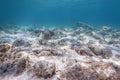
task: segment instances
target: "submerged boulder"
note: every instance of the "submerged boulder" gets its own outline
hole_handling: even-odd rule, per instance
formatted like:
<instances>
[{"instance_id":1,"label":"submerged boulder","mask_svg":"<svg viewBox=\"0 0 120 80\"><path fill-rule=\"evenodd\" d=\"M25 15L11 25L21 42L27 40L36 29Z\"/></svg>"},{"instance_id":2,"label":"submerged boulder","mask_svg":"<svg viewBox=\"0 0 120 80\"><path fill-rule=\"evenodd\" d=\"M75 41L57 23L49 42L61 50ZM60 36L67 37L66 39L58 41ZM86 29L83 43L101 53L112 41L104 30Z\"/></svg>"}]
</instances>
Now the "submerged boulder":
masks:
<instances>
[{"instance_id":1,"label":"submerged boulder","mask_svg":"<svg viewBox=\"0 0 120 80\"><path fill-rule=\"evenodd\" d=\"M105 58L109 58L113 56L112 50L111 49L106 47L106 48L103 49L102 52L103 50L103 55L101 55Z\"/></svg>"},{"instance_id":2,"label":"submerged boulder","mask_svg":"<svg viewBox=\"0 0 120 80\"><path fill-rule=\"evenodd\" d=\"M103 46L97 42L92 43L94 42L90 43L88 43L89 50L90 48L92 52L97 56L102 56L103 58L107 58L112 57L112 50L109 48Z\"/></svg>"},{"instance_id":3,"label":"submerged boulder","mask_svg":"<svg viewBox=\"0 0 120 80\"><path fill-rule=\"evenodd\" d=\"M18 39L14 41L12 45L12 46L16 47L25 46L25 47L30 46L30 43L26 41L21 39Z\"/></svg>"},{"instance_id":4,"label":"submerged boulder","mask_svg":"<svg viewBox=\"0 0 120 80\"><path fill-rule=\"evenodd\" d=\"M86 24L81 22L77 22L76 25L78 27L83 27L88 28L90 26Z\"/></svg>"},{"instance_id":5,"label":"submerged boulder","mask_svg":"<svg viewBox=\"0 0 120 80\"><path fill-rule=\"evenodd\" d=\"M11 50L13 48L8 44L0 44L0 52L6 52Z\"/></svg>"},{"instance_id":6,"label":"submerged boulder","mask_svg":"<svg viewBox=\"0 0 120 80\"><path fill-rule=\"evenodd\" d=\"M89 49L91 49L91 50L94 54L98 56L102 55L102 49L104 49L104 47L100 44L97 42L89 42L88 45Z\"/></svg>"},{"instance_id":7,"label":"submerged boulder","mask_svg":"<svg viewBox=\"0 0 120 80\"><path fill-rule=\"evenodd\" d=\"M29 58L28 57L26 58L22 58L19 60L17 60L19 61L15 63L15 70L16 68L15 72L15 76L19 75L26 71L29 66Z\"/></svg>"},{"instance_id":8,"label":"submerged boulder","mask_svg":"<svg viewBox=\"0 0 120 80\"><path fill-rule=\"evenodd\" d=\"M25 41L21 39L17 39L19 40L15 40L13 43L13 46L24 46L25 45Z\"/></svg>"},{"instance_id":9,"label":"submerged boulder","mask_svg":"<svg viewBox=\"0 0 120 80\"><path fill-rule=\"evenodd\" d=\"M79 23L76 23L76 26L77 30L81 31L85 33L87 33L91 32L91 31L93 28L91 26L81 22L77 22Z\"/></svg>"},{"instance_id":10,"label":"submerged boulder","mask_svg":"<svg viewBox=\"0 0 120 80\"><path fill-rule=\"evenodd\" d=\"M112 28L107 26L102 26L101 31L112 31Z\"/></svg>"},{"instance_id":11,"label":"submerged boulder","mask_svg":"<svg viewBox=\"0 0 120 80\"><path fill-rule=\"evenodd\" d=\"M33 72L33 76L35 76L39 78L46 78L44 79L52 77L55 73L55 65L56 64L45 61L40 61L36 63L35 62L35 66L34 64L32 71Z\"/></svg>"},{"instance_id":12,"label":"submerged boulder","mask_svg":"<svg viewBox=\"0 0 120 80\"><path fill-rule=\"evenodd\" d=\"M44 34L44 39L50 39L55 35L54 32L50 31L45 31Z\"/></svg>"},{"instance_id":13,"label":"submerged boulder","mask_svg":"<svg viewBox=\"0 0 120 80\"><path fill-rule=\"evenodd\" d=\"M55 35L53 31L47 30L36 30L35 33L35 35L41 38L41 39L45 39L46 40L50 39Z\"/></svg>"},{"instance_id":14,"label":"submerged boulder","mask_svg":"<svg viewBox=\"0 0 120 80\"><path fill-rule=\"evenodd\" d=\"M5 43L9 42L8 41L3 39L0 39L0 44Z\"/></svg>"},{"instance_id":15,"label":"submerged boulder","mask_svg":"<svg viewBox=\"0 0 120 80\"><path fill-rule=\"evenodd\" d=\"M81 55L92 56L96 55L86 46L82 46L80 49L80 53L79 54Z\"/></svg>"},{"instance_id":16,"label":"submerged boulder","mask_svg":"<svg viewBox=\"0 0 120 80\"><path fill-rule=\"evenodd\" d=\"M33 54L37 56L37 57L44 56L57 56L58 54L58 52L56 50L52 49L43 49L41 50L33 50Z\"/></svg>"},{"instance_id":17,"label":"submerged boulder","mask_svg":"<svg viewBox=\"0 0 120 80\"><path fill-rule=\"evenodd\" d=\"M24 72L25 72L29 65L29 58L21 58L19 59L12 59L7 61L3 63L1 63L0 68L0 75L4 75L3 76L14 74L12 75L17 76L23 73Z\"/></svg>"},{"instance_id":18,"label":"submerged boulder","mask_svg":"<svg viewBox=\"0 0 120 80\"><path fill-rule=\"evenodd\" d=\"M119 80L119 76L117 74L116 70L112 64L110 64L102 62L78 62L80 63L76 63L72 65L69 65L69 66L65 68L64 72L61 74L60 79L63 80Z\"/></svg>"}]
</instances>

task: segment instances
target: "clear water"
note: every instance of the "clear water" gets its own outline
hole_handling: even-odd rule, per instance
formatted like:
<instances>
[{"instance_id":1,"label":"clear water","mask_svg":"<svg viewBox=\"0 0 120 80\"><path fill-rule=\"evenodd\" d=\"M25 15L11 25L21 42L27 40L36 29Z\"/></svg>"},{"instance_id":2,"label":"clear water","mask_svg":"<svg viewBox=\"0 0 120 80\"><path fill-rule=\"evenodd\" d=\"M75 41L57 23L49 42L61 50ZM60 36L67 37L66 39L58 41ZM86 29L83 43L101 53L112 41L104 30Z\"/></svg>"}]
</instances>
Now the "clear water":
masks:
<instances>
[{"instance_id":1,"label":"clear water","mask_svg":"<svg viewBox=\"0 0 120 80\"><path fill-rule=\"evenodd\" d=\"M120 0L0 0L0 23L3 24L32 24L53 25L70 25L74 24L79 21L82 22L95 26L107 25L110 26L119 27L120 25L120 5Z\"/></svg>"},{"instance_id":2,"label":"clear water","mask_svg":"<svg viewBox=\"0 0 120 80\"><path fill-rule=\"evenodd\" d=\"M120 40L120 0L0 0L0 80L87 80L120 80ZM89 74L86 73L89 72Z\"/></svg>"}]
</instances>

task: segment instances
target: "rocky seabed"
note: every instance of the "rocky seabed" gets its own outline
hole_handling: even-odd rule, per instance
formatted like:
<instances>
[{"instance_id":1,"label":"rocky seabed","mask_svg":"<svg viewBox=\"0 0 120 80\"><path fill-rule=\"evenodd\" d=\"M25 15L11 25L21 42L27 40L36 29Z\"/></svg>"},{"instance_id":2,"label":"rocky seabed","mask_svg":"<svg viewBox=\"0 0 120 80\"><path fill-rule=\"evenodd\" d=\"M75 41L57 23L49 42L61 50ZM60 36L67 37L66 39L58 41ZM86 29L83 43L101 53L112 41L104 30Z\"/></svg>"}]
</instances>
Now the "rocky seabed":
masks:
<instances>
[{"instance_id":1,"label":"rocky seabed","mask_svg":"<svg viewBox=\"0 0 120 80\"><path fill-rule=\"evenodd\" d=\"M15 29L6 29L0 30L0 80L120 80L120 31L106 26L104 26L98 29L94 29L94 28L88 25L80 23L77 23L77 25L73 27L59 28L46 28L42 27L33 29L33 28L29 29L29 28L16 27Z\"/></svg>"}]
</instances>

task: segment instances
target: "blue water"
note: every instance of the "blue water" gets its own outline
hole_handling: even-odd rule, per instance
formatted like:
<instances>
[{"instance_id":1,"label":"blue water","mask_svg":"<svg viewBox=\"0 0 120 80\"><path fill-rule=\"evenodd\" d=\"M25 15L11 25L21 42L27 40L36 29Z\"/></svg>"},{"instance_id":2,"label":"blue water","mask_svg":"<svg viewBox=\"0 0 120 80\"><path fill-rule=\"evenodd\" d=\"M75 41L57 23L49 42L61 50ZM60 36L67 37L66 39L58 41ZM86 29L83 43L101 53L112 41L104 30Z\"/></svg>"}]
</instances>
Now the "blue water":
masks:
<instances>
[{"instance_id":1,"label":"blue water","mask_svg":"<svg viewBox=\"0 0 120 80\"><path fill-rule=\"evenodd\" d=\"M92 25L99 26L103 25L114 26L119 27L120 25L120 0L0 0L0 24L40 24L44 25L48 24L57 25L69 25L74 24L79 21L82 22Z\"/></svg>"}]
</instances>

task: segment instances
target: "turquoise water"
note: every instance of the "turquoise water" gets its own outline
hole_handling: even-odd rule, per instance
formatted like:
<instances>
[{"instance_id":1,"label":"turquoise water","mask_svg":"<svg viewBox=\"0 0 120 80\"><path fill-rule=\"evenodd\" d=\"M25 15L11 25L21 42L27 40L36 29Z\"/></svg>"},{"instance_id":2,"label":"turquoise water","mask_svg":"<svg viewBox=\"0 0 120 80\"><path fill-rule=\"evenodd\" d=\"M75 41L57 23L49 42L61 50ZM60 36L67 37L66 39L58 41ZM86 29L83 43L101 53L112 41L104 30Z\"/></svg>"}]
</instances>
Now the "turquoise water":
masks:
<instances>
[{"instance_id":1,"label":"turquoise water","mask_svg":"<svg viewBox=\"0 0 120 80\"><path fill-rule=\"evenodd\" d=\"M33 24L50 25L72 25L79 21L82 22L95 26L100 26L104 25L118 27L120 26L120 4L119 6L120 1L118 0L81 0L18 0L0 0L0 23L3 24Z\"/></svg>"},{"instance_id":2,"label":"turquoise water","mask_svg":"<svg viewBox=\"0 0 120 80\"><path fill-rule=\"evenodd\" d=\"M120 8L120 0L0 0L0 80L120 80Z\"/></svg>"}]
</instances>

